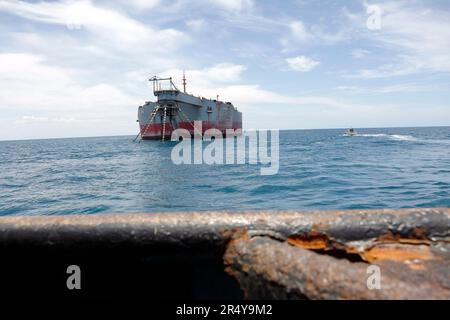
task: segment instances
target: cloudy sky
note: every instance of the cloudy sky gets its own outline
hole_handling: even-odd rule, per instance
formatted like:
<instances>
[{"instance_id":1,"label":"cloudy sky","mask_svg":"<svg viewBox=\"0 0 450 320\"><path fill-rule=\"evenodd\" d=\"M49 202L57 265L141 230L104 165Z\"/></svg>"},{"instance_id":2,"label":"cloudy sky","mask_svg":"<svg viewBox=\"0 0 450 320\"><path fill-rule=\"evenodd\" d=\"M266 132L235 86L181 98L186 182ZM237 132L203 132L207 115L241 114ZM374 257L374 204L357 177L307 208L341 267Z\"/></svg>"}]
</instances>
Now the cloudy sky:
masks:
<instances>
[{"instance_id":1,"label":"cloudy sky","mask_svg":"<svg viewBox=\"0 0 450 320\"><path fill-rule=\"evenodd\" d=\"M0 0L0 140L35 138L137 134L137 106L153 98L147 78L154 75L172 75L178 83L184 69L188 78L188 91L194 94L231 101L242 111L245 128L325 128L450 125L450 2L446 0L415 0L382 2L326 0L257 1L253 0L95 0L25 1Z\"/></svg>"}]
</instances>

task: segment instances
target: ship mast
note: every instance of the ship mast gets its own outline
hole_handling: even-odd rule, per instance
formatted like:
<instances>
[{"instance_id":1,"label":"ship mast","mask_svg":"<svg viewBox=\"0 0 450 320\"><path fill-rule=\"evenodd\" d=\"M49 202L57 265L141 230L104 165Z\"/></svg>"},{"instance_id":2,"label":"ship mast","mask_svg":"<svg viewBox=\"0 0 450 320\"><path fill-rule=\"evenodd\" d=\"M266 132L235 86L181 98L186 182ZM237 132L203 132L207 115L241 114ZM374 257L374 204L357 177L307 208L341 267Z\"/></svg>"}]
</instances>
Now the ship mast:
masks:
<instances>
[{"instance_id":1,"label":"ship mast","mask_svg":"<svg viewBox=\"0 0 450 320\"><path fill-rule=\"evenodd\" d=\"M183 80L182 78L183 82L183 88L185 94L186 92L186 80L185 73L183 70Z\"/></svg>"}]
</instances>

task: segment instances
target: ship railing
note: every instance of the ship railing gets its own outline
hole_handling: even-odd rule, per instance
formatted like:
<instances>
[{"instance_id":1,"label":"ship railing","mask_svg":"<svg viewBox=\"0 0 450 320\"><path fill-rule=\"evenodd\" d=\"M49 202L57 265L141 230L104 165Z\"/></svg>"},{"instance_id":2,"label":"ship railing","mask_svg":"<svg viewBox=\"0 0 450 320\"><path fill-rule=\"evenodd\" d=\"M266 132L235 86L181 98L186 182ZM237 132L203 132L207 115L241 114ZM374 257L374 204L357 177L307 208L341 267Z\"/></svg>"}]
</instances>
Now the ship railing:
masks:
<instances>
[{"instance_id":1,"label":"ship railing","mask_svg":"<svg viewBox=\"0 0 450 320\"><path fill-rule=\"evenodd\" d=\"M21 298L26 294L32 296L45 286L54 288L55 295L66 294L64 272L69 265L80 266L84 293L96 297L100 295L126 296L133 293L158 298L217 298L225 299L242 298L279 299L296 298L321 299L450 299L449 277L450 208L417 208L396 210L380 209L373 210L313 211L200 212L106 215L24 216L0 217L0 251L2 258L0 273L3 291ZM381 291L377 287L376 275L381 276ZM116 282L120 277L129 281ZM97 284L102 279L102 288ZM104 279L113 279L110 284Z\"/></svg>"},{"instance_id":2,"label":"ship railing","mask_svg":"<svg viewBox=\"0 0 450 320\"><path fill-rule=\"evenodd\" d=\"M153 87L153 93L156 95L165 92L179 92L179 90L173 82L172 77L166 78L162 78L155 76L149 79L150 82L151 80Z\"/></svg>"}]
</instances>

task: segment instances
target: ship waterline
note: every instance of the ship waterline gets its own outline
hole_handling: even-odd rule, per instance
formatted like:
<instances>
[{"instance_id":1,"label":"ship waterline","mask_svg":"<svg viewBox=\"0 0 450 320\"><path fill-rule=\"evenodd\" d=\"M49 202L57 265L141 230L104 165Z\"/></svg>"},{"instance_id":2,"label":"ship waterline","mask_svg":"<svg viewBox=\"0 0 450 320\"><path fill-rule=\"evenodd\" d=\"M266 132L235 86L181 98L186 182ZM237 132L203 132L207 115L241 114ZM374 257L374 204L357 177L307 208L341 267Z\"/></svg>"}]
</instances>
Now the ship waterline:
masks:
<instances>
[{"instance_id":1,"label":"ship waterline","mask_svg":"<svg viewBox=\"0 0 450 320\"><path fill-rule=\"evenodd\" d=\"M186 86L185 77L183 80L184 92L180 91L173 83L171 78L160 78L154 77L149 80L153 82L153 92L158 101L154 102L147 102L138 108L138 120L140 128L140 138L146 140L163 140L170 139L173 131L177 129L184 129L188 131L193 135L197 132L193 122L200 121L202 122L201 130L203 135L208 129L217 129L225 135L227 129L237 130L242 129L242 113L237 110L231 102L226 102L199 97L186 93Z\"/></svg>"}]
</instances>

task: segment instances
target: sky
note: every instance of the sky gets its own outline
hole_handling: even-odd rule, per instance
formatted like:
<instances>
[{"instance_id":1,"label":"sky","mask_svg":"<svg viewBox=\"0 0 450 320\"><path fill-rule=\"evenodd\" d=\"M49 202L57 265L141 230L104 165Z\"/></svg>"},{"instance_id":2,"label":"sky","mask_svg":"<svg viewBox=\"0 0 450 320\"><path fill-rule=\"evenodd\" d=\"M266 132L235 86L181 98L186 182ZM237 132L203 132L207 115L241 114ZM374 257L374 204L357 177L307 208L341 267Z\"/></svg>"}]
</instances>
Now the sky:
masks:
<instances>
[{"instance_id":1,"label":"sky","mask_svg":"<svg viewBox=\"0 0 450 320\"><path fill-rule=\"evenodd\" d=\"M147 101L154 99L148 79L153 76L172 76L180 88L183 69L188 80L187 91L193 94L232 102L243 114L243 124L245 129L298 129L362 127L439 126L450 125L450 0L369 1L363 0L290 0L283 1L261 0L95 0L23 1L0 0L0 140L138 134L137 107Z\"/></svg>"}]
</instances>

